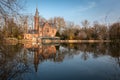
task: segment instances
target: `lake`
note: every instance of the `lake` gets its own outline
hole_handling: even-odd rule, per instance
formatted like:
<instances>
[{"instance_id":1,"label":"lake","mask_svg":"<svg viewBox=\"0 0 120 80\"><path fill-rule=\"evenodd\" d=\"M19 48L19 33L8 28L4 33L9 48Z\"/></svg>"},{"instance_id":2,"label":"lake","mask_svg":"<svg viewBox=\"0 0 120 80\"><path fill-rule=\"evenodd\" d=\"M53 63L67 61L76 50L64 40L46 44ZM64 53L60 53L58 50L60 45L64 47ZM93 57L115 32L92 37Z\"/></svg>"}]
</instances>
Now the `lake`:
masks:
<instances>
[{"instance_id":1,"label":"lake","mask_svg":"<svg viewBox=\"0 0 120 80\"><path fill-rule=\"evenodd\" d=\"M120 47L119 43L115 44L116 43L80 43L76 44L41 44L37 45L33 44L18 44L14 45L8 44L0 44L0 80L120 80Z\"/></svg>"}]
</instances>

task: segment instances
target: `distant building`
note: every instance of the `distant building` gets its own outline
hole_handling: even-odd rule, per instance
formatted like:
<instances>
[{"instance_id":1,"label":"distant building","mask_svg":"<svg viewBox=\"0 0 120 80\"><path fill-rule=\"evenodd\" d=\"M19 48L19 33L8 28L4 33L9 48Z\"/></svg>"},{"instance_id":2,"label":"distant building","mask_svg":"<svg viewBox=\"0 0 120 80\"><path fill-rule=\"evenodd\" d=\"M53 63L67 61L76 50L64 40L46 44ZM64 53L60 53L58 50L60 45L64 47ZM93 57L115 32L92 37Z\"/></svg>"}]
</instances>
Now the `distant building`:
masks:
<instances>
[{"instance_id":1,"label":"distant building","mask_svg":"<svg viewBox=\"0 0 120 80\"><path fill-rule=\"evenodd\" d=\"M50 23L42 21L40 21L39 13L37 7L36 10L34 18L34 29L32 29L25 32L28 32L24 34L24 39L34 40L32 39L36 38L35 39L40 37L44 37L45 39L45 37L50 38L48 37L53 38L54 38L56 34L57 30L57 29L54 23Z\"/></svg>"}]
</instances>

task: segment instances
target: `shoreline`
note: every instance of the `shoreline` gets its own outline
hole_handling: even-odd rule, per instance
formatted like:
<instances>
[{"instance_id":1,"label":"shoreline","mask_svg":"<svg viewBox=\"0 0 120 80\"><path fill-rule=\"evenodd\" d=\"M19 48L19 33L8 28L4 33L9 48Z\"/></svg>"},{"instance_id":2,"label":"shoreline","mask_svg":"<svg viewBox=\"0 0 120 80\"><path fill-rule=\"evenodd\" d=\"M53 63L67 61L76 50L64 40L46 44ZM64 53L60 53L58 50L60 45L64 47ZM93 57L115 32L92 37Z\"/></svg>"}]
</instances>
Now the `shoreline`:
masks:
<instances>
[{"instance_id":1,"label":"shoreline","mask_svg":"<svg viewBox=\"0 0 120 80\"><path fill-rule=\"evenodd\" d=\"M30 43L99 43L110 42L114 42L111 40L44 40L40 42L29 40L25 39L19 40L15 38L7 38L2 42L7 43L22 43L23 44L28 43L32 44Z\"/></svg>"},{"instance_id":2,"label":"shoreline","mask_svg":"<svg viewBox=\"0 0 120 80\"><path fill-rule=\"evenodd\" d=\"M105 42L113 42L110 40L60 40L60 43L92 43Z\"/></svg>"}]
</instances>

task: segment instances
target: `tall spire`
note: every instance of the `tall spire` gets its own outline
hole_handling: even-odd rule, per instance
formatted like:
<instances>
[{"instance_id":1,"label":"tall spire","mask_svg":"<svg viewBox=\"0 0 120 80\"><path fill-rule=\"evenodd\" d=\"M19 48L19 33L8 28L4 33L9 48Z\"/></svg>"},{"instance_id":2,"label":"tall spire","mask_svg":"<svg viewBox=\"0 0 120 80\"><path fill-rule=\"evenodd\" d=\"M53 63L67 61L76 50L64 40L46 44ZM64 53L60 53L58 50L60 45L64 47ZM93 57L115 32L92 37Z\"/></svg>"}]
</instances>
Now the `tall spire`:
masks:
<instances>
[{"instance_id":1,"label":"tall spire","mask_svg":"<svg viewBox=\"0 0 120 80\"><path fill-rule=\"evenodd\" d=\"M39 17L39 15L38 8L36 6L36 11L35 16L38 17Z\"/></svg>"},{"instance_id":2,"label":"tall spire","mask_svg":"<svg viewBox=\"0 0 120 80\"><path fill-rule=\"evenodd\" d=\"M39 15L38 8L36 6L36 10L34 18L34 29L37 30L38 30L39 26Z\"/></svg>"}]
</instances>

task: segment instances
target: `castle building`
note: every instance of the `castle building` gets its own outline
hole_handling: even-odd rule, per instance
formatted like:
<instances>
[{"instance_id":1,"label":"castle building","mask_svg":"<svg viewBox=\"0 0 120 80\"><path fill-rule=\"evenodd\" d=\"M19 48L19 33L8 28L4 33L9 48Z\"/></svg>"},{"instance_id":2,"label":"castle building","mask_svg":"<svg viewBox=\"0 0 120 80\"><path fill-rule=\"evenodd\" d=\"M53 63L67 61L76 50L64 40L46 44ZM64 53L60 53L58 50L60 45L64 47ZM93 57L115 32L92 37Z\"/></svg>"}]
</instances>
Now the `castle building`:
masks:
<instances>
[{"instance_id":1,"label":"castle building","mask_svg":"<svg viewBox=\"0 0 120 80\"><path fill-rule=\"evenodd\" d=\"M55 27L55 23L51 23L45 22L40 20L38 9L36 7L36 10L34 18L34 29L27 31L28 32L24 34L24 39L33 40L33 38L40 38L38 37L47 38L45 37L50 38L54 38L56 34L57 30L56 25Z\"/></svg>"}]
</instances>

